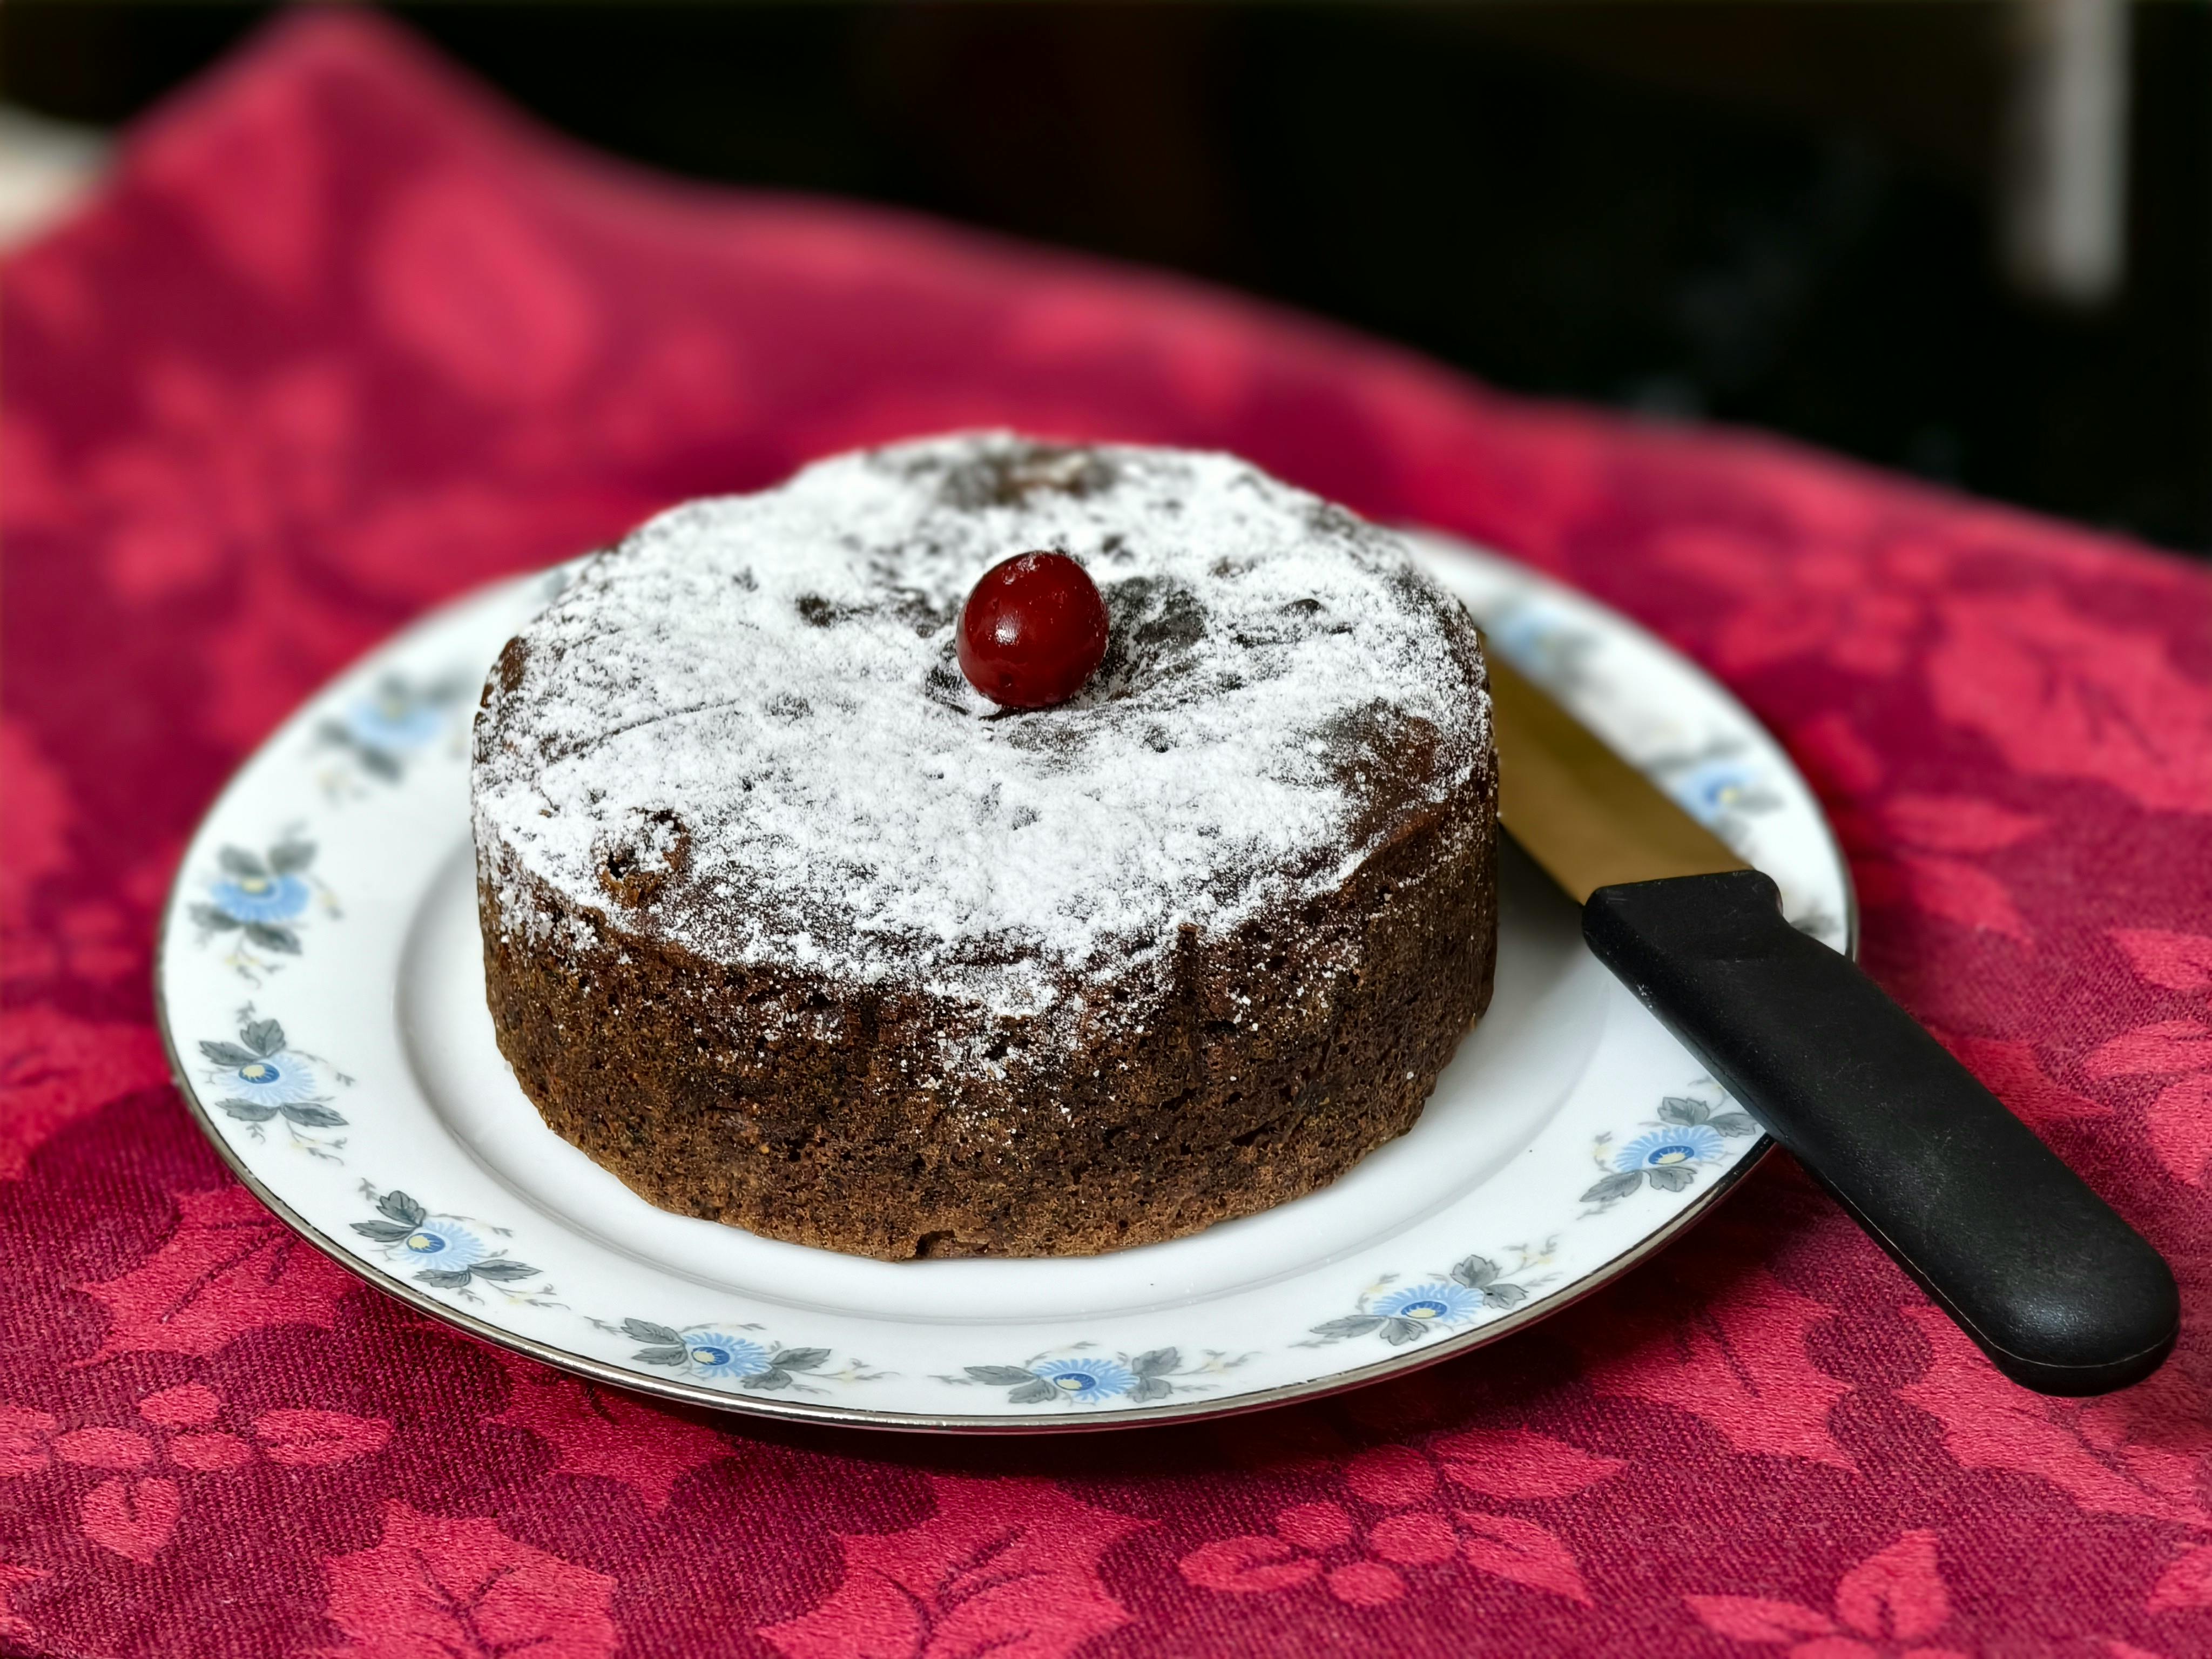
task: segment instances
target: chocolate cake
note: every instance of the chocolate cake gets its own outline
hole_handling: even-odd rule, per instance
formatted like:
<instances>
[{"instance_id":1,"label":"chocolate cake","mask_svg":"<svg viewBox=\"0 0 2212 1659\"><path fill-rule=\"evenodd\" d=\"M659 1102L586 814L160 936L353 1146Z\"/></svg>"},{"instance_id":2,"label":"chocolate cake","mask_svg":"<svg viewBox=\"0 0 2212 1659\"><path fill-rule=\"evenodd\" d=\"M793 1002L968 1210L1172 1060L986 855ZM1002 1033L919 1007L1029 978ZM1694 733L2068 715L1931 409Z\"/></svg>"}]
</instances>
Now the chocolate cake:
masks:
<instances>
[{"instance_id":1,"label":"chocolate cake","mask_svg":"<svg viewBox=\"0 0 2212 1659\"><path fill-rule=\"evenodd\" d=\"M489 1000L501 1052L549 1125L656 1205L787 1240L883 1258L1085 1254L1172 1237L1310 1193L1407 1128L1491 992L1495 933L1495 774L1484 666L1472 622L1389 533L1227 456L1134 447L1066 448L987 434L925 441L823 461L774 491L680 506L595 558L498 659L477 720L471 788ZM988 566L1028 549L1067 553L1094 579L1110 620L1105 659L1073 698L1051 708L1001 709L963 679L954 640L963 598Z\"/></svg>"}]
</instances>

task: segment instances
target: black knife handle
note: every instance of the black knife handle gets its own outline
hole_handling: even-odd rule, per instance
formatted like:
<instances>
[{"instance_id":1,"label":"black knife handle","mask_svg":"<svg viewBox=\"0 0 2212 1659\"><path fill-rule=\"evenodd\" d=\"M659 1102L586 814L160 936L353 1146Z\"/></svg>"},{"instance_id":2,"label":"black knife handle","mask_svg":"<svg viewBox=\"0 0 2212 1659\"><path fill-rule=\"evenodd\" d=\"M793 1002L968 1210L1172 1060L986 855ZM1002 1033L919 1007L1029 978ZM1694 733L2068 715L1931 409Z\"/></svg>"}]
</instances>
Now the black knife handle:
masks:
<instances>
[{"instance_id":1,"label":"black knife handle","mask_svg":"<svg viewBox=\"0 0 2212 1659\"><path fill-rule=\"evenodd\" d=\"M1767 876L1743 870L1606 887L1591 895L1583 925L1589 945L1763 1127L1797 1159L2010 1378L2045 1394L2081 1396L2118 1389L2151 1374L2173 1346L2180 1320L2178 1288L2164 1259L1850 959L1790 927Z\"/></svg>"}]
</instances>

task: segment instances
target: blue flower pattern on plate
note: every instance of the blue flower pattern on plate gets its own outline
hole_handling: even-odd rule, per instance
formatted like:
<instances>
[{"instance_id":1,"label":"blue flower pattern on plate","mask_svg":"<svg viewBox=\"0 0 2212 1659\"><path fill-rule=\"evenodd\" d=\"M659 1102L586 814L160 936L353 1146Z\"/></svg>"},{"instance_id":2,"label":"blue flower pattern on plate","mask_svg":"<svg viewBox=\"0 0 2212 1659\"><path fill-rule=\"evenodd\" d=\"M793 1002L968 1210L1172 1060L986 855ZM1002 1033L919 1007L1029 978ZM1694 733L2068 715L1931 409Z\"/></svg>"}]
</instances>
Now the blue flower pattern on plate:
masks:
<instances>
[{"instance_id":1,"label":"blue flower pattern on plate","mask_svg":"<svg viewBox=\"0 0 2212 1659\"><path fill-rule=\"evenodd\" d=\"M1728 1140L1757 1134L1757 1124L1747 1115L1731 1108L1723 1110L1691 1097L1667 1097L1660 1102L1656 1123L1616 1150L1608 1152L1602 1136L1597 1155L1601 1166L1608 1171L1581 1197L1601 1212L1646 1184L1662 1192L1680 1193L1692 1186L1698 1169L1722 1161L1729 1155Z\"/></svg>"},{"instance_id":2,"label":"blue flower pattern on plate","mask_svg":"<svg viewBox=\"0 0 2212 1659\"><path fill-rule=\"evenodd\" d=\"M467 1271L483 1260L489 1251L483 1240L459 1224L441 1218L426 1218L398 1241L399 1249L428 1266L449 1273Z\"/></svg>"},{"instance_id":3,"label":"blue flower pattern on plate","mask_svg":"<svg viewBox=\"0 0 2212 1659\"><path fill-rule=\"evenodd\" d=\"M388 682L374 693L356 701L344 714L343 723L356 742L386 750L410 750L434 738L443 725L442 715L435 703L410 696Z\"/></svg>"},{"instance_id":4,"label":"blue flower pattern on plate","mask_svg":"<svg viewBox=\"0 0 2212 1659\"><path fill-rule=\"evenodd\" d=\"M841 1382L873 1380L887 1373L872 1371L855 1359L835 1375L823 1369L831 1354L828 1348L769 1346L708 1326L676 1328L631 1317L615 1327L593 1319L591 1323L647 1345L630 1356L634 1362L671 1369L747 1390L824 1393L799 1379L814 1377Z\"/></svg>"},{"instance_id":5,"label":"blue flower pattern on plate","mask_svg":"<svg viewBox=\"0 0 2212 1659\"><path fill-rule=\"evenodd\" d=\"M398 673L385 674L374 686L347 705L336 718L324 720L316 731L321 744L344 750L361 770L387 784L403 779L408 760L447 730L452 709L473 686L466 674L450 672L423 683Z\"/></svg>"},{"instance_id":6,"label":"blue flower pattern on plate","mask_svg":"<svg viewBox=\"0 0 2212 1659\"><path fill-rule=\"evenodd\" d=\"M217 852L218 872L205 882L206 902L191 905L188 911L204 941L216 936L229 936L228 963L254 984L279 964L273 959L301 953L300 930L319 886L309 873L316 852L316 845L288 833L264 850L227 844ZM337 913L325 891L326 908Z\"/></svg>"},{"instance_id":7,"label":"blue flower pattern on plate","mask_svg":"<svg viewBox=\"0 0 2212 1659\"><path fill-rule=\"evenodd\" d=\"M381 1194L365 1182L361 1190L374 1200L380 1218L351 1224L353 1231L382 1246L386 1261L406 1263L416 1281L436 1289L457 1291L465 1300L479 1301L471 1287L480 1282L495 1287L508 1299L540 1306L556 1306L550 1286L519 1292L508 1288L520 1281L540 1277L540 1269L495 1250L460 1218L431 1212L408 1194L396 1189Z\"/></svg>"},{"instance_id":8,"label":"blue flower pattern on plate","mask_svg":"<svg viewBox=\"0 0 2212 1659\"><path fill-rule=\"evenodd\" d=\"M282 1053L268 1059L258 1056L234 1068L225 1079L225 1086L245 1100L278 1106L313 1099L319 1087L312 1067Z\"/></svg>"},{"instance_id":9,"label":"blue flower pattern on plate","mask_svg":"<svg viewBox=\"0 0 2212 1659\"><path fill-rule=\"evenodd\" d=\"M1749 832L1748 818L1781 808L1784 803L1772 788L1762 768L1739 757L1743 745L1736 740L1725 738L1711 742L1693 751L1651 757L1644 763L1676 803L1724 842L1741 847Z\"/></svg>"},{"instance_id":10,"label":"blue flower pattern on plate","mask_svg":"<svg viewBox=\"0 0 2212 1659\"><path fill-rule=\"evenodd\" d=\"M700 1375L718 1377L748 1377L768 1370L769 1352L757 1344L714 1331L687 1334L684 1340L687 1357L692 1368Z\"/></svg>"},{"instance_id":11,"label":"blue flower pattern on plate","mask_svg":"<svg viewBox=\"0 0 2212 1659\"><path fill-rule=\"evenodd\" d=\"M1066 1398L1092 1401L1127 1395L1140 1380L1136 1372L1116 1359L1101 1358L1051 1359L1031 1367L1031 1376L1043 1380Z\"/></svg>"},{"instance_id":12,"label":"blue flower pattern on plate","mask_svg":"<svg viewBox=\"0 0 2212 1659\"><path fill-rule=\"evenodd\" d=\"M1702 819L1710 820L1743 806L1759 789L1756 776L1747 768L1725 762L1704 765L1683 777L1674 789L1675 798Z\"/></svg>"},{"instance_id":13,"label":"blue flower pattern on plate","mask_svg":"<svg viewBox=\"0 0 2212 1659\"><path fill-rule=\"evenodd\" d=\"M1374 1312L1387 1318L1427 1321L1446 1325L1460 1323L1486 1305L1480 1291L1452 1282L1432 1282L1389 1292L1375 1299L1370 1305Z\"/></svg>"},{"instance_id":14,"label":"blue flower pattern on plate","mask_svg":"<svg viewBox=\"0 0 2212 1659\"><path fill-rule=\"evenodd\" d=\"M294 873L253 872L226 876L210 884L210 901L219 911L242 922L271 923L292 920L306 909L312 894L307 884Z\"/></svg>"},{"instance_id":15,"label":"blue flower pattern on plate","mask_svg":"<svg viewBox=\"0 0 2212 1659\"><path fill-rule=\"evenodd\" d=\"M1650 1131L1627 1143L1615 1158L1616 1169L1622 1171L1701 1163L1717 1157L1725 1149L1722 1135L1707 1124L1703 1122Z\"/></svg>"},{"instance_id":16,"label":"blue flower pattern on plate","mask_svg":"<svg viewBox=\"0 0 2212 1659\"><path fill-rule=\"evenodd\" d=\"M202 1041L198 1047L212 1068L204 1074L217 1094L215 1107L246 1127L250 1139L263 1139L263 1125L281 1121L295 1146L325 1161L343 1162L336 1153L346 1143L304 1132L345 1127L347 1121L324 1092L324 1080L308 1058L289 1048L283 1024L273 1019L257 1018L250 1004L239 1013L236 1040ZM334 1080L349 1085L352 1080L331 1068Z\"/></svg>"},{"instance_id":17,"label":"blue flower pattern on plate","mask_svg":"<svg viewBox=\"0 0 2212 1659\"><path fill-rule=\"evenodd\" d=\"M1035 1356L1023 1364L969 1365L962 1376L940 1376L939 1380L962 1386L975 1384L1006 1389L1008 1404L1096 1406L1115 1399L1133 1405L1164 1399L1176 1393L1200 1391L1210 1384L1177 1380L1228 1370L1250 1356L1232 1357L1209 1350L1197 1364L1186 1365L1179 1348L1164 1347L1138 1353L1096 1354L1085 1352L1091 1345L1081 1344L1072 1349Z\"/></svg>"},{"instance_id":18,"label":"blue flower pattern on plate","mask_svg":"<svg viewBox=\"0 0 2212 1659\"><path fill-rule=\"evenodd\" d=\"M1310 1328L1311 1334L1295 1346L1321 1346L1357 1337L1377 1335L1391 1346L1404 1346L1439 1330L1469 1323L1486 1310L1504 1311L1526 1301L1535 1281L1526 1281L1529 1270L1549 1258L1553 1240L1537 1251L1516 1246L1520 1260L1509 1273L1490 1258L1474 1254L1463 1258L1446 1273L1432 1275L1411 1286L1391 1289L1388 1277L1359 1295L1353 1312Z\"/></svg>"},{"instance_id":19,"label":"blue flower pattern on plate","mask_svg":"<svg viewBox=\"0 0 2212 1659\"><path fill-rule=\"evenodd\" d=\"M1583 663L1600 644L1595 635L1557 616L1536 602L1523 599L1511 602L1483 619L1486 634L1503 656L1555 695L1568 693L1585 678Z\"/></svg>"}]
</instances>

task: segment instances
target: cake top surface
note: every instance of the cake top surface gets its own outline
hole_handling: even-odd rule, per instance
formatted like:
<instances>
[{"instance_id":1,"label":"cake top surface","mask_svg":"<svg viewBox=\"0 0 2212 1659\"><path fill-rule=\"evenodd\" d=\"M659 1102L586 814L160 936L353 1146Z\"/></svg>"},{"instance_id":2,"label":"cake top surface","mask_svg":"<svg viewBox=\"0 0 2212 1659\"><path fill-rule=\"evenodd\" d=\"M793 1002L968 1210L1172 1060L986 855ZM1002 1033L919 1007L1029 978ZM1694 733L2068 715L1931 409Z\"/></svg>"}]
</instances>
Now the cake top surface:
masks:
<instances>
[{"instance_id":1,"label":"cake top surface","mask_svg":"<svg viewBox=\"0 0 2212 1659\"><path fill-rule=\"evenodd\" d=\"M1393 535L1225 455L1135 447L1059 448L989 433L933 440L823 460L775 490L679 506L587 562L495 669L478 720L473 787L478 848L617 924L718 961L802 964L867 982L906 981L1014 1017L1041 1012L1071 981L1099 981L1170 949L1185 927L1212 935L1337 886L1409 814L1444 799L1490 763L1487 702L1474 625ZM1072 701L1043 710L1002 710L969 687L955 664L957 620L975 580L1000 559L1037 548L1065 551L1086 566L1111 619L1107 659Z\"/></svg>"}]
</instances>

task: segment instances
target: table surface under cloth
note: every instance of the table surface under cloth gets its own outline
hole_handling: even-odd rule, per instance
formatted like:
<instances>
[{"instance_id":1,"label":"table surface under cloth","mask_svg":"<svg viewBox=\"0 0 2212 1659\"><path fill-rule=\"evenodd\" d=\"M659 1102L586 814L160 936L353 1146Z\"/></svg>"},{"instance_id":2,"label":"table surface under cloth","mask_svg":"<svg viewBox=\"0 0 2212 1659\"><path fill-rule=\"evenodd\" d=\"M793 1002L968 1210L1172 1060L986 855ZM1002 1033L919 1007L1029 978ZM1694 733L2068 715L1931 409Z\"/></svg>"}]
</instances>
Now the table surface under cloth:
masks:
<instances>
[{"instance_id":1,"label":"table surface under cloth","mask_svg":"<svg viewBox=\"0 0 2212 1659\"><path fill-rule=\"evenodd\" d=\"M284 23L128 136L100 193L4 268L4 732L0 1134L0 1648L40 1656L863 1659L1233 1655L2192 1656L2212 1654L2212 575L2179 559L1742 434L1648 425L1495 395L1407 355L1229 295L871 209L681 185L625 170L534 130L376 18L319 12ZM232 1182L171 1088L151 1021L154 915L189 830L232 768L319 682L414 615L475 583L592 547L677 498L763 485L832 449L975 423L1231 449L1374 516L1449 529L1530 561L1636 616L1728 681L1816 781L1851 858L1869 969L2174 1260L2189 1311L2180 1352L2154 1381L2102 1401L2048 1401L2001 1380L1803 1176L1778 1158L1688 1239L1587 1304L1476 1355L1319 1404L1129 1435L981 1442L815 1430L684 1411L583 1382L475 1342L368 1289L287 1233Z\"/></svg>"}]
</instances>

